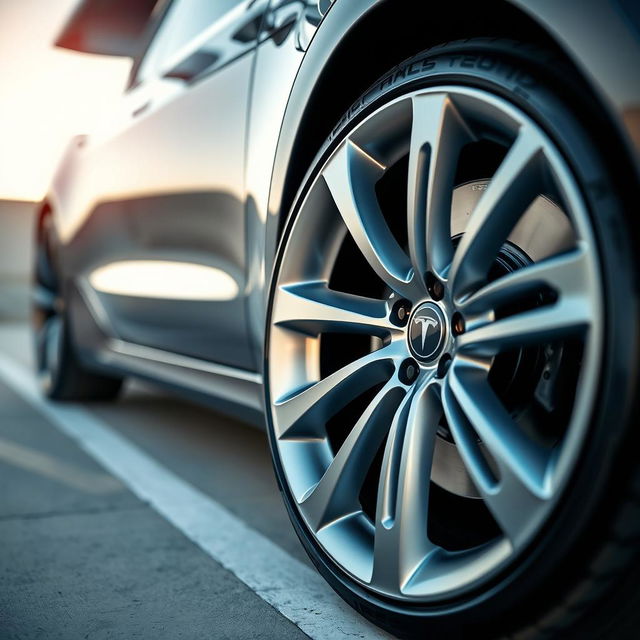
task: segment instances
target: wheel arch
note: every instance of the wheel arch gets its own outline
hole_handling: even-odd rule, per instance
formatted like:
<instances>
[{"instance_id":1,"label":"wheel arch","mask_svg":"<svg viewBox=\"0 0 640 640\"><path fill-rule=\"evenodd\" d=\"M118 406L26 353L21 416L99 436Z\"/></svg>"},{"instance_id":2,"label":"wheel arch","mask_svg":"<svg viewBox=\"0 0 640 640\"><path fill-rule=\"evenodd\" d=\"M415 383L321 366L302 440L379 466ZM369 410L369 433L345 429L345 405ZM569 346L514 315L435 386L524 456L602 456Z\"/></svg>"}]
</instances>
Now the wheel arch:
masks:
<instances>
[{"instance_id":1,"label":"wheel arch","mask_svg":"<svg viewBox=\"0 0 640 640\"><path fill-rule=\"evenodd\" d=\"M53 227L54 239L55 237L55 227L54 208L49 198L44 198L36 210L31 231L31 240L34 252L37 252L43 241L43 230L45 225L45 221L49 219L49 220L53 221ZM35 277L33 270L31 275ZM35 268L32 264L32 269L36 269Z\"/></svg>"},{"instance_id":2,"label":"wheel arch","mask_svg":"<svg viewBox=\"0 0 640 640\"><path fill-rule=\"evenodd\" d=\"M584 80L584 75L574 62L572 54L547 27L549 12L540 20L527 0L501 0L481 5L463 0L446 3L411 3L386 0L353 3L337 0L321 24L304 58L294 84L284 117L274 163L269 200L270 223L278 227L269 235L278 242L288 213L312 161L335 126L358 98L374 81L399 62L432 46L471 37L507 37L550 49L575 71L576 76ZM601 103L598 88L589 87L602 114L610 120L614 112ZM637 176L638 165L628 138L622 141ZM620 131L624 125L616 119Z\"/></svg>"},{"instance_id":3,"label":"wheel arch","mask_svg":"<svg viewBox=\"0 0 640 640\"><path fill-rule=\"evenodd\" d=\"M49 199L45 198L40 205L37 210L36 214L35 231L37 235L42 228L46 216L53 215L53 207Z\"/></svg>"},{"instance_id":4,"label":"wheel arch","mask_svg":"<svg viewBox=\"0 0 640 640\"><path fill-rule=\"evenodd\" d=\"M58 233L59 216L61 211L58 200L55 193L50 192L42 200L36 210L34 220L33 236L35 240L39 240L39 235L46 218L51 218L55 234L56 242L61 242Z\"/></svg>"}]
</instances>

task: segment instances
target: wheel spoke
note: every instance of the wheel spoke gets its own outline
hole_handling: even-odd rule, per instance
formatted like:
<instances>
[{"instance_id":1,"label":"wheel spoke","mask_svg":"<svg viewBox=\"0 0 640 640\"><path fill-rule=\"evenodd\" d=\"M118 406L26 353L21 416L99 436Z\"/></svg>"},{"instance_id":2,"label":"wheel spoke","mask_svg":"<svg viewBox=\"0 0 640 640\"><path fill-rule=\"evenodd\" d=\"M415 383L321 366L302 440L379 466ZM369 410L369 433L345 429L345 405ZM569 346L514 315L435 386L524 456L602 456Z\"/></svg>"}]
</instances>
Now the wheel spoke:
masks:
<instances>
[{"instance_id":1,"label":"wheel spoke","mask_svg":"<svg viewBox=\"0 0 640 640\"><path fill-rule=\"evenodd\" d=\"M523 460L519 462L515 453L508 453L504 459L495 454L497 449L505 449L504 445L492 449L499 470L498 479L481 452L476 433L472 427L470 419L460 405L450 386L446 385L442 395L444 408L448 423L465 466L492 515L513 547L517 548L524 544L539 522L539 518L548 505L548 499L537 487L534 492L531 488L531 482L523 482L523 476L528 476L530 471ZM536 486L542 481L541 477L533 478L534 475L539 475L539 471L530 478ZM501 423L496 430L496 435L505 429L505 423ZM477 417L477 410L471 409L472 420ZM526 450L531 444L527 443L522 447ZM475 420L472 426L477 427L479 421ZM539 461L533 464L540 466ZM466 401L466 409L470 408Z\"/></svg>"},{"instance_id":2,"label":"wheel spoke","mask_svg":"<svg viewBox=\"0 0 640 640\"><path fill-rule=\"evenodd\" d=\"M39 370L43 370L46 366L47 360L47 353L48 323L49 319L45 319L42 324L37 327L34 337L35 339L35 353L37 360L37 365Z\"/></svg>"},{"instance_id":3,"label":"wheel spoke","mask_svg":"<svg viewBox=\"0 0 640 640\"><path fill-rule=\"evenodd\" d=\"M401 248L388 226L380 209L375 192L375 185L386 169L351 141L347 140L335 154L323 171L323 176L346 226L363 255L377 275L398 294L412 301L417 295L412 266L408 257Z\"/></svg>"},{"instance_id":4,"label":"wheel spoke","mask_svg":"<svg viewBox=\"0 0 640 640\"><path fill-rule=\"evenodd\" d=\"M481 451L478 441L478 437L469 420L462 411L447 379L443 385L442 396L443 407L449 428L454 438L457 449L473 482L478 490L483 494L492 492L496 482L494 472Z\"/></svg>"},{"instance_id":5,"label":"wheel spoke","mask_svg":"<svg viewBox=\"0 0 640 640\"><path fill-rule=\"evenodd\" d=\"M55 315L48 318L39 333L37 348L41 350L41 360L40 364L43 370L50 372L58 370L60 344L62 339L63 325L62 320L60 316Z\"/></svg>"},{"instance_id":6,"label":"wheel spoke","mask_svg":"<svg viewBox=\"0 0 640 640\"><path fill-rule=\"evenodd\" d=\"M37 284L32 290L31 294L32 302L35 308L45 313L52 313L57 310L58 300L56 293L47 287L40 284Z\"/></svg>"},{"instance_id":7,"label":"wheel spoke","mask_svg":"<svg viewBox=\"0 0 640 640\"><path fill-rule=\"evenodd\" d=\"M544 156L542 142L538 134L531 127L523 127L472 213L466 230L455 253L450 274L450 279L453 293L456 300L460 300L475 287L484 281L499 249L502 245L518 220L537 196L542 192L544 184Z\"/></svg>"},{"instance_id":8,"label":"wheel spoke","mask_svg":"<svg viewBox=\"0 0 640 640\"><path fill-rule=\"evenodd\" d=\"M436 433L442 410L438 393L435 386L427 381L413 393L407 395L396 412L384 453L379 484L374 547L374 565L372 583L397 592L408 582L430 553L438 548L427 538L427 527L430 476Z\"/></svg>"},{"instance_id":9,"label":"wheel spoke","mask_svg":"<svg viewBox=\"0 0 640 640\"><path fill-rule=\"evenodd\" d=\"M486 368L478 365L467 363L457 358L449 373L449 383L459 405L488 449L501 466L509 467L532 492L542 494L544 490L544 477L548 459L547 453L541 446L537 445L519 429L491 388L488 380Z\"/></svg>"},{"instance_id":10,"label":"wheel spoke","mask_svg":"<svg viewBox=\"0 0 640 640\"><path fill-rule=\"evenodd\" d=\"M546 287L550 288L562 299L579 298L588 287L586 272L587 268L588 251L585 245L581 245L576 249L564 254L546 259L540 262L517 270L485 286L459 305L459 310L463 313L482 313L490 311L508 303L515 302L524 296L536 293Z\"/></svg>"},{"instance_id":11,"label":"wheel spoke","mask_svg":"<svg viewBox=\"0 0 640 640\"><path fill-rule=\"evenodd\" d=\"M491 356L507 349L541 344L583 332L590 325L592 316L588 297L575 295L561 300L555 303L511 316L473 329L458 337L458 350L463 353L485 356Z\"/></svg>"},{"instance_id":12,"label":"wheel spoke","mask_svg":"<svg viewBox=\"0 0 640 640\"><path fill-rule=\"evenodd\" d=\"M301 507L311 525L316 531L336 520L361 510L359 499L360 490L371 464L390 425L395 411L405 391L396 378L392 378L376 395L354 426L329 466L318 483L301 502Z\"/></svg>"},{"instance_id":13,"label":"wheel spoke","mask_svg":"<svg viewBox=\"0 0 640 640\"><path fill-rule=\"evenodd\" d=\"M475 139L447 94L426 94L412 98L413 115L408 174L408 234L411 259L417 273L422 277L428 269L442 277L452 258L453 252L450 228L452 194L459 155L463 146Z\"/></svg>"},{"instance_id":14,"label":"wheel spoke","mask_svg":"<svg viewBox=\"0 0 640 640\"><path fill-rule=\"evenodd\" d=\"M275 324L315 336L323 332L335 331L364 333L368 335L386 336L390 331L397 329L389 320L389 310L386 302L335 291L329 289L326 281L312 281L280 286L277 312L273 315Z\"/></svg>"},{"instance_id":15,"label":"wheel spoke","mask_svg":"<svg viewBox=\"0 0 640 640\"><path fill-rule=\"evenodd\" d=\"M395 368L395 361L402 356L402 350L397 343L392 343L387 346L364 356L319 381L278 399L274 403L278 425L277 434L280 439L323 437L324 426L327 420L356 396L379 383L390 379Z\"/></svg>"}]
</instances>

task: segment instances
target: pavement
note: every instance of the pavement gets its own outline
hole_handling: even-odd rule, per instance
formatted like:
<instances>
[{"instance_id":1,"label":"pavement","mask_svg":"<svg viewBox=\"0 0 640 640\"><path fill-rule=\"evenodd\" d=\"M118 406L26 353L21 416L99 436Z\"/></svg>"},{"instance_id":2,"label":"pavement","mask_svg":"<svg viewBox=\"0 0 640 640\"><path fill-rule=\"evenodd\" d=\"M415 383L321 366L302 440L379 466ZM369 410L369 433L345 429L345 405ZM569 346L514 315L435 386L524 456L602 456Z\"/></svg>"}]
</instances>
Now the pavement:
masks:
<instances>
[{"instance_id":1,"label":"pavement","mask_svg":"<svg viewBox=\"0 0 640 640\"><path fill-rule=\"evenodd\" d=\"M326 586L309 563L291 527L275 483L264 432L139 382L129 384L121 399L111 404L54 404L40 398L31 370L31 347L25 323L0 323L0 639L149 638L388 638L351 610Z\"/></svg>"}]
</instances>

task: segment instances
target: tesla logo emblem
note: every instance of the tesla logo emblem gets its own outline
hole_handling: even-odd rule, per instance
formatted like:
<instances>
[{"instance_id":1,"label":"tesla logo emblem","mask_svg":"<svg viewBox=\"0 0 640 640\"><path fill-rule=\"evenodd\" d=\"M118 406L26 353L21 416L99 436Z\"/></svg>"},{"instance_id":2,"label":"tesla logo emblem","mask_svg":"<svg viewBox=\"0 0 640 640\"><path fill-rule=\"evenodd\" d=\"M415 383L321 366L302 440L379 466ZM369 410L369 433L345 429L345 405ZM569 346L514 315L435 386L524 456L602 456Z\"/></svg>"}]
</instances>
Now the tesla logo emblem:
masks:
<instances>
[{"instance_id":1,"label":"tesla logo emblem","mask_svg":"<svg viewBox=\"0 0 640 640\"><path fill-rule=\"evenodd\" d=\"M413 322L421 324L421 350L424 350L427 334L429 327L438 327L438 322L434 318L428 317L416 317Z\"/></svg>"},{"instance_id":2,"label":"tesla logo emblem","mask_svg":"<svg viewBox=\"0 0 640 640\"><path fill-rule=\"evenodd\" d=\"M438 306L433 303L429 302L420 306L413 314L407 336L410 350L416 358L425 361L431 361L437 358L443 346L445 335L445 318Z\"/></svg>"}]
</instances>

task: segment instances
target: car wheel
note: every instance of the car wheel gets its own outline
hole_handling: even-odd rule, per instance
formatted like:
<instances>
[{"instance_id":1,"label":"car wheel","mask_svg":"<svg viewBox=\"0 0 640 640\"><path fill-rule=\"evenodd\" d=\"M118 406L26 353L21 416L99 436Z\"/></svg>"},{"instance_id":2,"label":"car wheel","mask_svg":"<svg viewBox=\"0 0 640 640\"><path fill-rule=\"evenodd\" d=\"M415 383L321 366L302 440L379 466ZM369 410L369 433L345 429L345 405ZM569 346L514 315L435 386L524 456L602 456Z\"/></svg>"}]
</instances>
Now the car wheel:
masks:
<instances>
[{"instance_id":1,"label":"car wheel","mask_svg":"<svg viewBox=\"0 0 640 640\"><path fill-rule=\"evenodd\" d=\"M109 400L118 396L123 379L99 374L89 370L80 362L74 347L70 326L70 319L66 309L64 290L56 263L55 248L55 236L53 228L51 214L45 214L39 224L36 237L34 277L31 318L37 374L42 391L47 397L57 400Z\"/></svg>"},{"instance_id":2,"label":"car wheel","mask_svg":"<svg viewBox=\"0 0 640 640\"><path fill-rule=\"evenodd\" d=\"M308 554L331 586L349 603L380 626L403 637L558 637L567 638L630 637L638 618L637 541L640 531L640 481L636 456L629 449L637 385L638 327L634 247L619 179L612 175L583 85L549 54L518 43L479 39L438 46L394 68L369 89L340 122L312 165L284 229L271 285L265 348L265 383L268 429L276 473L291 520Z\"/></svg>"}]
</instances>

